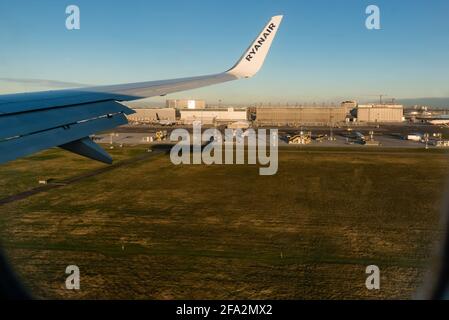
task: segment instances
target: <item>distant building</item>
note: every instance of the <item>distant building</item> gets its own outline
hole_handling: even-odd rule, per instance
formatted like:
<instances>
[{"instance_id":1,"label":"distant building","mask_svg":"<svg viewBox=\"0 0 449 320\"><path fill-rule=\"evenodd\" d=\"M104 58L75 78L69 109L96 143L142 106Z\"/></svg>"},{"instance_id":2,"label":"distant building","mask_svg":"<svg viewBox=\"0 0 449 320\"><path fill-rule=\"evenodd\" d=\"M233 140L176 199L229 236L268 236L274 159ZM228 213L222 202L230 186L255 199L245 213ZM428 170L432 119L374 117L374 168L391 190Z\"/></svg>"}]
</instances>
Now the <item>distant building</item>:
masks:
<instances>
[{"instance_id":1,"label":"distant building","mask_svg":"<svg viewBox=\"0 0 449 320\"><path fill-rule=\"evenodd\" d=\"M203 100L197 100L177 99L169 99L171 100L166 100L166 107L168 108L183 109L205 109L206 107L206 102Z\"/></svg>"},{"instance_id":2,"label":"distant building","mask_svg":"<svg viewBox=\"0 0 449 320\"><path fill-rule=\"evenodd\" d=\"M402 122L404 119L404 109L402 105L382 105L371 104L367 105L358 105L357 110L357 121L360 122L376 123L397 122Z\"/></svg>"},{"instance_id":3,"label":"distant building","mask_svg":"<svg viewBox=\"0 0 449 320\"><path fill-rule=\"evenodd\" d=\"M259 125L274 125L283 126L287 125L296 126L305 124L312 125L330 125L345 122L347 113L345 107L327 107L306 106L302 107L258 107L256 111L256 120Z\"/></svg>"},{"instance_id":4,"label":"distant building","mask_svg":"<svg viewBox=\"0 0 449 320\"><path fill-rule=\"evenodd\" d=\"M176 110L172 108L137 108L132 110L136 113L126 116L130 122L141 123L155 123L162 120L176 121Z\"/></svg>"},{"instance_id":5,"label":"distant building","mask_svg":"<svg viewBox=\"0 0 449 320\"><path fill-rule=\"evenodd\" d=\"M344 108L345 108L346 112L349 113L358 106L358 105L357 101L353 101L349 100L350 101L344 101L341 103L341 107Z\"/></svg>"},{"instance_id":6,"label":"distant building","mask_svg":"<svg viewBox=\"0 0 449 320\"><path fill-rule=\"evenodd\" d=\"M229 108L227 109L214 109L198 110L182 109L180 112L181 115L180 120L185 124L191 124L195 121L199 121L203 124L209 124L207 125L218 124L228 124L233 123L239 121L248 121L248 112L246 108L239 109Z\"/></svg>"}]
</instances>

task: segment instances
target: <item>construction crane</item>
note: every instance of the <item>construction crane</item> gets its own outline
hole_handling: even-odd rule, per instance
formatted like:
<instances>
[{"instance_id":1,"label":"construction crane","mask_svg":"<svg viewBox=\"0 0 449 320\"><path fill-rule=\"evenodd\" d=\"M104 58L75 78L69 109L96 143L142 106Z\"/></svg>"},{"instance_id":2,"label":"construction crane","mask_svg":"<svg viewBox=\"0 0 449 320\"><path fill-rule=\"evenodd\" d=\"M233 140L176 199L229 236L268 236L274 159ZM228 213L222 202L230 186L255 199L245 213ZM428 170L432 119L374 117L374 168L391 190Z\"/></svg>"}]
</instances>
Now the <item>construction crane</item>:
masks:
<instances>
[{"instance_id":1,"label":"construction crane","mask_svg":"<svg viewBox=\"0 0 449 320\"><path fill-rule=\"evenodd\" d=\"M383 105L383 99L384 97L388 97L388 95L386 94L377 94L375 95L365 95L368 96L374 96L379 97L379 101L380 105Z\"/></svg>"}]
</instances>

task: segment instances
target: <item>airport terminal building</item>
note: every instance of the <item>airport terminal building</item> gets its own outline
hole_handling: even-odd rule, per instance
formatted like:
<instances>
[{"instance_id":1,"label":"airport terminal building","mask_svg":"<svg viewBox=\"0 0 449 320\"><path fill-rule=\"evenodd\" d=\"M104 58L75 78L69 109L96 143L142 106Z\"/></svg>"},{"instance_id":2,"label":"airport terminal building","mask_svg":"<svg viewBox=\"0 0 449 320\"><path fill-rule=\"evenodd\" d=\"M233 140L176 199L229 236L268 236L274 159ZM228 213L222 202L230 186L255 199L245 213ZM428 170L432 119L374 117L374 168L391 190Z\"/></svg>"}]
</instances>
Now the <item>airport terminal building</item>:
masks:
<instances>
[{"instance_id":1,"label":"airport terminal building","mask_svg":"<svg viewBox=\"0 0 449 320\"><path fill-rule=\"evenodd\" d=\"M395 123L404 121L404 110L403 105L395 105L391 104L389 105L385 104L380 105L371 104L367 105L358 105L357 110L356 108L357 120L358 122L371 123Z\"/></svg>"},{"instance_id":2,"label":"airport terminal building","mask_svg":"<svg viewBox=\"0 0 449 320\"><path fill-rule=\"evenodd\" d=\"M307 106L299 106L291 107L287 106L277 107L265 107L261 106L256 108L256 124L264 126L290 126L311 125L322 126L335 125L351 121L362 123L399 123L404 121L404 109L402 105L390 104L384 104L378 105L374 104L364 105L358 105L356 101L343 101L339 107Z\"/></svg>"},{"instance_id":3,"label":"airport terminal building","mask_svg":"<svg viewBox=\"0 0 449 320\"><path fill-rule=\"evenodd\" d=\"M182 99L181 99L170 99L166 100L166 108L185 109L205 109L206 107L206 102L203 100Z\"/></svg>"},{"instance_id":4,"label":"airport terminal building","mask_svg":"<svg viewBox=\"0 0 449 320\"><path fill-rule=\"evenodd\" d=\"M244 122L248 120L248 110L245 108L233 109L235 108L229 108L225 109L212 109L196 110L186 109L180 110L180 119L183 124L189 125L196 121L198 121L205 125L211 125L228 124L241 121Z\"/></svg>"},{"instance_id":5,"label":"airport terminal building","mask_svg":"<svg viewBox=\"0 0 449 320\"><path fill-rule=\"evenodd\" d=\"M328 125L341 123L346 121L347 115L347 108L342 106L334 107L306 106L302 106L298 107L256 107L256 121L258 125L290 126L295 126L307 124L308 125Z\"/></svg>"},{"instance_id":6,"label":"airport terminal building","mask_svg":"<svg viewBox=\"0 0 449 320\"><path fill-rule=\"evenodd\" d=\"M133 108L134 114L127 115L129 122L134 123L140 123L144 124L149 123L154 123L160 120L166 120L174 122L176 121L176 110L172 108Z\"/></svg>"},{"instance_id":7,"label":"airport terminal building","mask_svg":"<svg viewBox=\"0 0 449 320\"><path fill-rule=\"evenodd\" d=\"M402 105L392 104L364 104L360 105L355 101L344 101L338 106L318 106L314 105L296 106L262 106L251 108L207 108L204 100L166 100L167 108L156 108L146 107L148 103L144 101L128 105L137 113L128 116L129 121L133 123L155 123L162 120L174 122L178 119L183 125L190 125L197 120L205 125L228 125L235 122L247 122L253 119L256 125L263 126L285 126L296 127L304 125L313 126L327 126L343 124L347 122L362 123L399 123L404 121L404 109Z\"/></svg>"}]
</instances>

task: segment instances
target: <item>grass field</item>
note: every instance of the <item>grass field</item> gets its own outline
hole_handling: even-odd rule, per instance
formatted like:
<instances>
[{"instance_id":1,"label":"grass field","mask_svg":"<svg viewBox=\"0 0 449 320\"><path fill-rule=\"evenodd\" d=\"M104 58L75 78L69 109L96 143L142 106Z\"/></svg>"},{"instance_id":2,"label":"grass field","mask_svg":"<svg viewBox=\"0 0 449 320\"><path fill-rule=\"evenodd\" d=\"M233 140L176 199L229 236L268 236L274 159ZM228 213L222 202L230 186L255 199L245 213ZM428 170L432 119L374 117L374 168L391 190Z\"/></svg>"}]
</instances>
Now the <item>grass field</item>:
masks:
<instances>
[{"instance_id":1,"label":"grass field","mask_svg":"<svg viewBox=\"0 0 449 320\"><path fill-rule=\"evenodd\" d=\"M159 155L0 207L0 231L4 246L12 262L29 287L38 297L51 298L256 299L410 298L420 284L431 255L434 242L439 238L439 207L449 163L447 156L440 151L357 149L288 149L280 150L278 175L272 176L258 176L258 166L173 166L166 155ZM39 178L65 179L105 166L56 149L0 166L0 196L5 197L36 186ZM79 265L81 272L81 291L65 291L65 267L71 264ZM381 268L381 291L368 291L365 287L365 266L376 264ZM112 150L113 157L120 162L145 152L144 146Z\"/></svg>"}]
</instances>

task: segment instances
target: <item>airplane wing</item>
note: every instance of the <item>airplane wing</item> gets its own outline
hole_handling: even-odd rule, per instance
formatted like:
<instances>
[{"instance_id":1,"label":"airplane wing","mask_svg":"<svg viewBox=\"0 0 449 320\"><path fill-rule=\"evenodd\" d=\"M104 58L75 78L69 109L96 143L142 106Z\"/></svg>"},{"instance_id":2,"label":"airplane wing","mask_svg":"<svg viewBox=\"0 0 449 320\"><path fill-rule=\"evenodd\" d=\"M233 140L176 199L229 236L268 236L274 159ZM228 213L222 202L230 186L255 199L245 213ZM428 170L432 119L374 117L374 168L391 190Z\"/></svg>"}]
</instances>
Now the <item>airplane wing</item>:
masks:
<instances>
[{"instance_id":1,"label":"airplane wing","mask_svg":"<svg viewBox=\"0 0 449 320\"><path fill-rule=\"evenodd\" d=\"M0 164L9 161L49 148L57 146L84 156L107 163L112 163L112 158L102 149L89 138L91 134L113 128L127 123L126 116L135 112L120 103L155 96L163 96L167 94L254 76L262 66L281 22L283 16L274 16L234 66L225 72L211 75L160 81L155 81L52 91L4 95L0 95Z\"/></svg>"}]
</instances>

